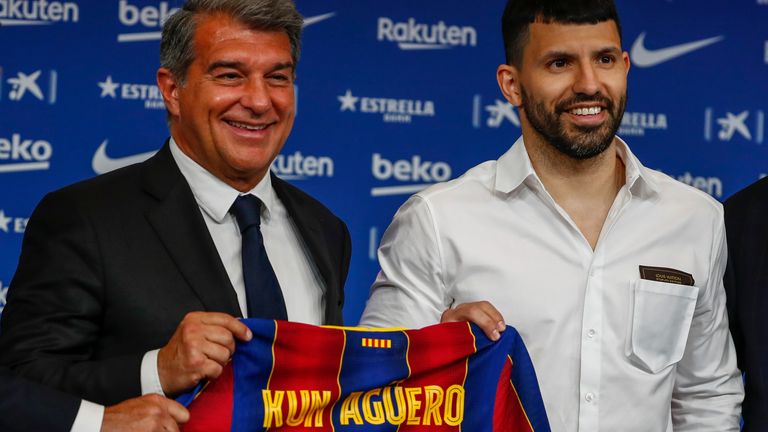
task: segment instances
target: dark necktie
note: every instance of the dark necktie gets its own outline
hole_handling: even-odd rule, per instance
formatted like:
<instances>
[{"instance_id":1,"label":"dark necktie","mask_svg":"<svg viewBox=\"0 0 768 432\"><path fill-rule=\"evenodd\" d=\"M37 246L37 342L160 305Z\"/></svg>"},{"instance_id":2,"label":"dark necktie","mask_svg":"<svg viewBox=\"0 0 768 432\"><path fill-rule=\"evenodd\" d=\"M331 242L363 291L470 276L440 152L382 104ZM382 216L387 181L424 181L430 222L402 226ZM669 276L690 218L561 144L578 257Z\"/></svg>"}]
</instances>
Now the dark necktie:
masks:
<instances>
[{"instance_id":1,"label":"dark necktie","mask_svg":"<svg viewBox=\"0 0 768 432\"><path fill-rule=\"evenodd\" d=\"M236 219L242 236L242 266L246 296L246 300L248 316L252 318L259 318L287 320L287 313L284 299L276 276L267 255L260 229L260 213L262 202L255 196L249 194L237 197L230 210Z\"/></svg>"}]
</instances>

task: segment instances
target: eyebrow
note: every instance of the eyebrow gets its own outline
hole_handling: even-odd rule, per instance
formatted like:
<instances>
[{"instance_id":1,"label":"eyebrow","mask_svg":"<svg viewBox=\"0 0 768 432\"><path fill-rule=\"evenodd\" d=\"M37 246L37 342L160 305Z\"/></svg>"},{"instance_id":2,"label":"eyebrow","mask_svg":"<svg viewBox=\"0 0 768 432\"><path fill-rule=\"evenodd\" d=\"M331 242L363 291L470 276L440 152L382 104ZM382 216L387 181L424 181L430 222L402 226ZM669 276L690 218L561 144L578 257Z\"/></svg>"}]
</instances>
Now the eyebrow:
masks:
<instances>
[{"instance_id":1,"label":"eyebrow","mask_svg":"<svg viewBox=\"0 0 768 432\"><path fill-rule=\"evenodd\" d=\"M595 52L595 54L609 54L607 53L619 55L623 52L620 48L613 46L607 46L609 47L604 47L604 48Z\"/></svg>"},{"instance_id":2,"label":"eyebrow","mask_svg":"<svg viewBox=\"0 0 768 432\"><path fill-rule=\"evenodd\" d=\"M555 58L565 58L569 59L577 57L577 55L570 51L554 50L545 53L542 57L545 60L549 60ZM594 55L609 54L621 54L622 50L617 47L613 46L607 46L600 49L596 50L591 53Z\"/></svg>"},{"instance_id":3,"label":"eyebrow","mask_svg":"<svg viewBox=\"0 0 768 432\"><path fill-rule=\"evenodd\" d=\"M207 72L212 72L217 69L221 68L240 69L245 68L245 64L240 61L235 61L221 60L213 63L208 66ZM273 66L268 71L268 73L276 72L277 71L287 69L293 70L294 66L293 62L281 62L283 63L278 63Z\"/></svg>"}]
</instances>

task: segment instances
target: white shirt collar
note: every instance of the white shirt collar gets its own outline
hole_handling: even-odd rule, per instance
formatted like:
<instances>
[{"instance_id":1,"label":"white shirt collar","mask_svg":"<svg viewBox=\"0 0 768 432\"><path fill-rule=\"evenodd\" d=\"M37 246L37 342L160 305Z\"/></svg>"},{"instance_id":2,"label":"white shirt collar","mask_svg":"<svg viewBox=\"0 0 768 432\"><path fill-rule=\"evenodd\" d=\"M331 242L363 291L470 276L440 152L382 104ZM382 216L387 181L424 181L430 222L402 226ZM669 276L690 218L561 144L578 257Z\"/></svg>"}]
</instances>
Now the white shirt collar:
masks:
<instances>
[{"instance_id":1,"label":"white shirt collar","mask_svg":"<svg viewBox=\"0 0 768 432\"><path fill-rule=\"evenodd\" d=\"M194 161L180 149L171 136L170 141L170 151L180 170L187 181L200 208L218 223L223 223L234 201L241 193L221 180ZM264 218L268 220L270 216L270 209L274 209L275 195L271 185L271 178L268 172L264 177L248 194L252 194L261 200L264 205Z\"/></svg>"},{"instance_id":2,"label":"white shirt collar","mask_svg":"<svg viewBox=\"0 0 768 432\"><path fill-rule=\"evenodd\" d=\"M495 187L500 192L508 193L517 189L527 181L534 181L543 188L542 184L532 165L521 136L506 153L498 159ZM616 147L617 153L625 165L625 183L630 192L642 197L658 193L658 185L649 172L648 168L644 167L621 138L617 137Z\"/></svg>"}]
</instances>

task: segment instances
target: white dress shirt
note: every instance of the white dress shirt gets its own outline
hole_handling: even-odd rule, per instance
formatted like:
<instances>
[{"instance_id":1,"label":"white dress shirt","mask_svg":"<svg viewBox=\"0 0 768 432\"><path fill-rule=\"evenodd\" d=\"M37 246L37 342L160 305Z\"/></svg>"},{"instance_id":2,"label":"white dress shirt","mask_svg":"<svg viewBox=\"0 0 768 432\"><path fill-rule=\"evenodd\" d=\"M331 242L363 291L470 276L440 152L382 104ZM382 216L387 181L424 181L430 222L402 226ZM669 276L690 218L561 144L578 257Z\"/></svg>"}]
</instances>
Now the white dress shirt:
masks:
<instances>
[{"instance_id":1,"label":"white dress shirt","mask_svg":"<svg viewBox=\"0 0 768 432\"><path fill-rule=\"evenodd\" d=\"M261 216L261 230L266 250L282 291L289 321L322 325L325 312L324 283L302 238L286 209L273 190L269 173L249 193L259 198L264 204ZM170 142L171 154L192 191L231 283L235 290L242 315L247 318L246 296L242 270L241 251L241 235L236 220L228 211L240 193L213 175L182 152L171 137ZM71 432L99 431L104 411L104 406L82 401ZM142 359L141 368L141 382L142 394L163 393L157 367L157 349L146 353Z\"/></svg>"},{"instance_id":2,"label":"white dress shirt","mask_svg":"<svg viewBox=\"0 0 768 432\"><path fill-rule=\"evenodd\" d=\"M553 432L636 431L738 431L743 388L728 327L722 278L726 260L722 206L704 193L642 166L622 141L617 140L617 150L626 167L626 183L617 194L594 251L571 218L551 197L534 171L521 138L500 160L482 163L455 180L438 184L410 198L398 211L382 239L379 251L380 271L359 324L368 327L421 327L438 322L445 308L486 299L501 311L506 322L520 332L533 360ZM693 274L695 287L640 279L639 265L670 268Z\"/></svg>"},{"instance_id":3,"label":"white dress shirt","mask_svg":"<svg viewBox=\"0 0 768 432\"><path fill-rule=\"evenodd\" d=\"M285 300L288 320L318 325L322 324L324 315L324 283L302 238L286 209L273 190L270 175L266 175L249 193L259 198L264 204L261 216L261 230L268 256L277 277ZM228 211L240 193L213 175L182 152L171 137L170 142L171 153L181 172L189 184L231 283L235 290L243 317L247 317L247 310L241 258L241 236L235 217ZM163 394L157 369L157 350L147 352L142 361L141 370L142 394L156 393Z\"/></svg>"},{"instance_id":4,"label":"white dress shirt","mask_svg":"<svg viewBox=\"0 0 768 432\"><path fill-rule=\"evenodd\" d=\"M261 216L261 230L268 256L276 275L284 297L289 321L319 325L323 323L325 310L324 283L306 245L286 209L273 190L269 173L249 193L259 198L264 204ZM240 193L213 175L182 152L171 137L170 142L171 154L192 191L231 283L235 290L242 315L247 318L246 296L242 270L241 254L242 244L241 235L236 220L229 210ZM103 416L104 407L83 400L71 431L76 432L99 431ZM142 394L163 393L157 367L157 349L144 354L141 366L141 380Z\"/></svg>"}]
</instances>

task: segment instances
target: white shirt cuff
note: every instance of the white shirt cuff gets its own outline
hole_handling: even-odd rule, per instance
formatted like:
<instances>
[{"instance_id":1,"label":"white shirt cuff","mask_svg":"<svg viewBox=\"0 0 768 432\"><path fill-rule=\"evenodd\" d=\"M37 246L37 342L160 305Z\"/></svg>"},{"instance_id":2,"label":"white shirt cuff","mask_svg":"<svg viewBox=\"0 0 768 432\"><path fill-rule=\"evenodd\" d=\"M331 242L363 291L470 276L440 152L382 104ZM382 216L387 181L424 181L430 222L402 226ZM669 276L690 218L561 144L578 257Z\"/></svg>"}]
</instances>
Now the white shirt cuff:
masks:
<instances>
[{"instance_id":1,"label":"white shirt cuff","mask_svg":"<svg viewBox=\"0 0 768 432\"><path fill-rule=\"evenodd\" d=\"M98 432L101 430L101 426L104 414L104 407L100 405L84 400L82 400L76 417L72 426L69 432Z\"/></svg>"},{"instance_id":2,"label":"white shirt cuff","mask_svg":"<svg viewBox=\"0 0 768 432\"><path fill-rule=\"evenodd\" d=\"M142 359L140 375L142 395L153 394L159 394L165 396L160 380L159 373L157 365L159 349L146 352Z\"/></svg>"}]
</instances>

